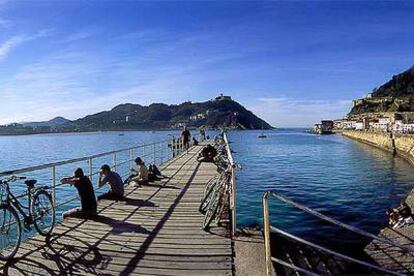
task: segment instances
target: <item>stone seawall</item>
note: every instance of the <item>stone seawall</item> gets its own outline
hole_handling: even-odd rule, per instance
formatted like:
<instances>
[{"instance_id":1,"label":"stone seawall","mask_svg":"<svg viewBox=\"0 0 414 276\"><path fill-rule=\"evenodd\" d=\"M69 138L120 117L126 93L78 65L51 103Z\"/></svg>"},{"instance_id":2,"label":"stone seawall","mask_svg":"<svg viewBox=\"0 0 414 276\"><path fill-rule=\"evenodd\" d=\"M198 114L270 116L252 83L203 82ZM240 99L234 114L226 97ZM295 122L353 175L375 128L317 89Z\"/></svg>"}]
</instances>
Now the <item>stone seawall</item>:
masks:
<instances>
[{"instance_id":1,"label":"stone seawall","mask_svg":"<svg viewBox=\"0 0 414 276\"><path fill-rule=\"evenodd\" d=\"M404 158L414 165L414 135L361 131L357 131L345 130L342 134L347 137L368 144L372 145L398 155ZM410 274L414 272L414 255L410 252L406 252L397 247L378 241L374 240L365 248L365 252L380 266L397 272ZM414 244L413 240L414 234L414 224L410 224L396 230L387 227L381 230L378 236L385 238L399 244L404 245L410 248L414 251ZM408 196L405 201L410 207L414 211L414 189Z\"/></svg>"},{"instance_id":2,"label":"stone seawall","mask_svg":"<svg viewBox=\"0 0 414 276\"><path fill-rule=\"evenodd\" d=\"M414 165L414 135L406 134L395 134L383 132L356 131L353 130L347 130L343 131L342 135L359 141L368 144L378 147L389 152L397 154L410 162Z\"/></svg>"}]
</instances>

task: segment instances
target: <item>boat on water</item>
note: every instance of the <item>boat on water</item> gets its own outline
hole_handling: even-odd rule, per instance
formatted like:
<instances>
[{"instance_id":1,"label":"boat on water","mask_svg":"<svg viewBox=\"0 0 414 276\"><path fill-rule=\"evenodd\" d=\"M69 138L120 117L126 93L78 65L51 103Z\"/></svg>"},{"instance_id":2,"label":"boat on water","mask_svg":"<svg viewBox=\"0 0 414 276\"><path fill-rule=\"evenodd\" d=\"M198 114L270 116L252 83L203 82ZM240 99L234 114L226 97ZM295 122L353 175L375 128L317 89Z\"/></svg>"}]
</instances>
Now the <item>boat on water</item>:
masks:
<instances>
[{"instance_id":1,"label":"boat on water","mask_svg":"<svg viewBox=\"0 0 414 276\"><path fill-rule=\"evenodd\" d=\"M262 126L262 131L260 135L258 135L258 138L267 138L267 135L265 135L263 125Z\"/></svg>"}]
</instances>

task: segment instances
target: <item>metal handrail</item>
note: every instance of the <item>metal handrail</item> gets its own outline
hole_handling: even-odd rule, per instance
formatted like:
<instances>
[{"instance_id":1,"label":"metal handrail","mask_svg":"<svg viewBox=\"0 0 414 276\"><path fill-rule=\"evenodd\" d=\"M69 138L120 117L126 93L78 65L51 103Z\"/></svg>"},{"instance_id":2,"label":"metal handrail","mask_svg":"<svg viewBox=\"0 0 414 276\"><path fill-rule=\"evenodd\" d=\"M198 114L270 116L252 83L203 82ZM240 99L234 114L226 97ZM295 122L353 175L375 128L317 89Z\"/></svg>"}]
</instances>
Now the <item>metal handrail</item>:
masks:
<instances>
[{"instance_id":1,"label":"metal handrail","mask_svg":"<svg viewBox=\"0 0 414 276\"><path fill-rule=\"evenodd\" d=\"M134 157L134 150L143 148L141 154L135 152L136 154L144 158L148 157L149 162L160 162L160 164L171 159L179 154L183 151L183 147L181 139L167 139L151 143L144 144L112 151L102 153L89 156L51 163L18 169L10 171L6 171L0 172L0 177L9 175L20 174L42 170L51 169L52 179L52 183L51 187L52 191L53 204L55 208L62 206L77 199L79 197L74 197L59 203L56 202L56 192L57 188L65 185L58 183L57 174L57 168L65 165L87 161L89 165L89 172L87 175L93 183L93 177L100 173L97 171L93 172L93 163L95 159L107 156L113 156L113 163L112 168L117 172L118 167L126 165L129 163L129 167L132 168L132 164ZM118 161L119 153L128 153L129 158ZM166 151L166 157L162 154L165 149ZM169 149L168 145L172 145L173 146Z\"/></svg>"},{"instance_id":2,"label":"metal handrail","mask_svg":"<svg viewBox=\"0 0 414 276\"><path fill-rule=\"evenodd\" d=\"M237 167L234 161L231 148L230 149L230 144L226 132L224 132L223 135L223 140L224 140L227 153L228 160L231 167L231 176L230 189L231 193L230 200L230 208L232 215L232 234L234 235L236 231L237 222L236 197L236 171Z\"/></svg>"},{"instance_id":3,"label":"metal handrail","mask_svg":"<svg viewBox=\"0 0 414 276\"><path fill-rule=\"evenodd\" d=\"M388 244L399 248L409 252L414 250L410 248L396 243L388 239L377 236L365 231L331 218L310 208L295 202L290 199L279 194L273 191L264 192L262 199L263 207L263 221L265 245L266 271L268 276L272 275L272 262L275 259L271 256L270 233L272 231L278 233L300 242L337 256L369 267L384 272L397 275L401 275L401 274L391 271L385 269L353 258L312 243L283 231L270 225L269 196L276 198L281 201L315 216L330 223L341 227L353 232Z\"/></svg>"},{"instance_id":4,"label":"metal handrail","mask_svg":"<svg viewBox=\"0 0 414 276\"><path fill-rule=\"evenodd\" d=\"M61 161L34 166L10 171L6 171L0 172L0 176L5 176L15 174L20 174L28 172L36 171L45 169L50 168L54 166L56 167L68 164L82 162L82 161L86 161L118 153L145 147L163 143L168 142L170 141L168 140L163 140L161 141L160 141L148 144L144 144L132 147L106 152L85 157L78 158Z\"/></svg>"},{"instance_id":5,"label":"metal handrail","mask_svg":"<svg viewBox=\"0 0 414 276\"><path fill-rule=\"evenodd\" d=\"M345 255L326 248L291 234L273 226L270 226L270 230L273 232L279 233L280 234L291 239L306 245L317 249L324 252L338 257L355 263L369 267L376 270L390 274L397 275L402 275L402 274L371 264L364 261L359 260ZM272 257L272 261L273 260L277 258Z\"/></svg>"}]
</instances>

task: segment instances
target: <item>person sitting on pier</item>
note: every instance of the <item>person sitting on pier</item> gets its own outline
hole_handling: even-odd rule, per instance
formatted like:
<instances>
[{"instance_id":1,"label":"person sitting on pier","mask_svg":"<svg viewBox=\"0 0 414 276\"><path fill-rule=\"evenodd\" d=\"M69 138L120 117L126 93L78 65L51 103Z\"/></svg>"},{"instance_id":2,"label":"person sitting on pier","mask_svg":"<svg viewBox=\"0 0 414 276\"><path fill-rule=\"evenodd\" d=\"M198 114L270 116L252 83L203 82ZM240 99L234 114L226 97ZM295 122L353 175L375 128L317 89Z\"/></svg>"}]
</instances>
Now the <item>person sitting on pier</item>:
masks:
<instances>
[{"instance_id":1,"label":"person sitting on pier","mask_svg":"<svg viewBox=\"0 0 414 276\"><path fill-rule=\"evenodd\" d=\"M73 177L65 178L61 179L61 184L69 184L75 187L78 191L81 203L81 207L75 208L63 213L63 218L72 217L79 217L86 218L95 216L97 212L97 204L93 186L89 178L85 176L83 170L79 168L75 170Z\"/></svg>"},{"instance_id":2,"label":"person sitting on pier","mask_svg":"<svg viewBox=\"0 0 414 276\"><path fill-rule=\"evenodd\" d=\"M135 171L133 168L132 173L132 174L130 178L130 182L128 182L136 185L136 186L140 187L143 185L149 184L148 183L148 179L149 181L148 174L149 176L148 170L143 161L140 157L135 158L136 167Z\"/></svg>"},{"instance_id":3,"label":"person sitting on pier","mask_svg":"<svg viewBox=\"0 0 414 276\"><path fill-rule=\"evenodd\" d=\"M194 146L198 146L199 144L198 140L194 137L191 139L193 140L193 144Z\"/></svg>"},{"instance_id":4,"label":"person sitting on pier","mask_svg":"<svg viewBox=\"0 0 414 276\"><path fill-rule=\"evenodd\" d=\"M98 200L104 199L113 200L120 200L124 199L124 185L121 177L118 173L111 171L111 170L110 166L105 164L101 167L99 179L98 186L101 187L106 184L110 184L111 188L108 192L98 196Z\"/></svg>"}]
</instances>

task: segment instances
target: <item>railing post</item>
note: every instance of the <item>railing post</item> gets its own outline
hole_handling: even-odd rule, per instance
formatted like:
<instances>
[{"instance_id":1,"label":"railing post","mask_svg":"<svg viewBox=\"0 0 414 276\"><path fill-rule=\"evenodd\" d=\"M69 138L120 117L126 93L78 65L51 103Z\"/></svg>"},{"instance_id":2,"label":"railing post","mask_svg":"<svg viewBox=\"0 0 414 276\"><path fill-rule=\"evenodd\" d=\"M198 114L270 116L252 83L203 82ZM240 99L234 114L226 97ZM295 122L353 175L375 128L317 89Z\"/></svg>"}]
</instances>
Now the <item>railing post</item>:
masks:
<instances>
[{"instance_id":1,"label":"railing post","mask_svg":"<svg viewBox=\"0 0 414 276\"><path fill-rule=\"evenodd\" d=\"M264 233L265 253L265 254L266 276L271 276L272 274L272 264L271 255L270 234L270 221L269 210L269 206L268 202L269 192L266 192L263 196L263 223Z\"/></svg>"},{"instance_id":2,"label":"railing post","mask_svg":"<svg viewBox=\"0 0 414 276\"><path fill-rule=\"evenodd\" d=\"M163 143L162 142L158 145L160 145L160 155L159 153L160 157L160 166L163 162Z\"/></svg>"},{"instance_id":3,"label":"railing post","mask_svg":"<svg viewBox=\"0 0 414 276\"><path fill-rule=\"evenodd\" d=\"M174 136L171 140L171 159L175 157L176 153L175 155L176 148L176 144Z\"/></svg>"},{"instance_id":4,"label":"railing post","mask_svg":"<svg viewBox=\"0 0 414 276\"><path fill-rule=\"evenodd\" d=\"M114 153L113 158L113 166L115 173L117 170L117 155L118 154Z\"/></svg>"},{"instance_id":5,"label":"railing post","mask_svg":"<svg viewBox=\"0 0 414 276\"><path fill-rule=\"evenodd\" d=\"M92 158L89 158L88 162L89 168L89 178L92 183L93 183L93 163Z\"/></svg>"},{"instance_id":6,"label":"railing post","mask_svg":"<svg viewBox=\"0 0 414 276\"><path fill-rule=\"evenodd\" d=\"M142 147L142 159L145 160L145 143Z\"/></svg>"},{"instance_id":7,"label":"railing post","mask_svg":"<svg viewBox=\"0 0 414 276\"><path fill-rule=\"evenodd\" d=\"M231 198L232 216L232 233L233 235L236 233L237 219L237 215L236 208L237 204L236 199L236 185L235 166L236 165L232 164L231 173L232 181L231 179L232 185Z\"/></svg>"},{"instance_id":8,"label":"railing post","mask_svg":"<svg viewBox=\"0 0 414 276\"><path fill-rule=\"evenodd\" d=\"M129 154L129 160L130 158L129 163L129 169L130 171L133 167L133 166L132 162L134 157L133 158L134 153L134 149L130 149Z\"/></svg>"},{"instance_id":9,"label":"railing post","mask_svg":"<svg viewBox=\"0 0 414 276\"><path fill-rule=\"evenodd\" d=\"M153 164L155 164L156 158L156 145L154 142L153 147Z\"/></svg>"},{"instance_id":10,"label":"railing post","mask_svg":"<svg viewBox=\"0 0 414 276\"><path fill-rule=\"evenodd\" d=\"M56 166L52 166L52 197L53 207L56 208L56 178Z\"/></svg>"}]
</instances>

